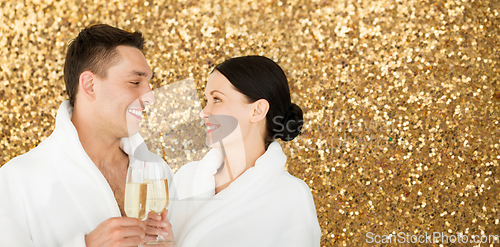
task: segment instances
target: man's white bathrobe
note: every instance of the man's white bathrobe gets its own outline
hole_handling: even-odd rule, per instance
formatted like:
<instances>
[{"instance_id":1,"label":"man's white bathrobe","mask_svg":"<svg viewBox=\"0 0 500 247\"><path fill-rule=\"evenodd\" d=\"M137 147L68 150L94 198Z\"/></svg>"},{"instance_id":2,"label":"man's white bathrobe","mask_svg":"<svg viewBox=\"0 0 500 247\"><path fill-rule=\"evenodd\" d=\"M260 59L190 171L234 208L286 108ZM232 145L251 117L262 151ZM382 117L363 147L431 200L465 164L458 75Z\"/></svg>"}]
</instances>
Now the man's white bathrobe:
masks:
<instances>
[{"instance_id":1,"label":"man's white bathrobe","mask_svg":"<svg viewBox=\"0 0 500 247\"><path fill-rule=\"evenodd\" d=\"M55 131L35 148L23 155L16 157L0 168L0 246L11 247L37 246L44 247L71 246L85 246L84 236L91 231L99 224L109 218L121 216L120 211L111 188L105 178L86 153L80 143L77 132L71 121L72 110L67 100L61 104L57 114ZM133 149L141 143L143 139L138 135L121 140L121 147L129 156L130 164L140 162L132 157Z\"/></svg>"},{"instance_id":2,"label":"man's white bathrobe","mask_svg":"<svg viewBox=\"0 0 500 247\"><path fill-rule=\"evenodd\" d=\"M290 175L285 169L286 157L278 143L273 141L264 155L259 158L254 166L246 171L226 188L215 195L214 190L215 184L214 175L222 162L222 156L219 150L213 149L200 161L190 163L184 166L175 174L169 214L177 247L199 247L203 246L232 247L238 246L259 247L295 246L299 247L320 246L321 233L311 192L308 186L301 180Z\"/></svg>"}]
</instances>

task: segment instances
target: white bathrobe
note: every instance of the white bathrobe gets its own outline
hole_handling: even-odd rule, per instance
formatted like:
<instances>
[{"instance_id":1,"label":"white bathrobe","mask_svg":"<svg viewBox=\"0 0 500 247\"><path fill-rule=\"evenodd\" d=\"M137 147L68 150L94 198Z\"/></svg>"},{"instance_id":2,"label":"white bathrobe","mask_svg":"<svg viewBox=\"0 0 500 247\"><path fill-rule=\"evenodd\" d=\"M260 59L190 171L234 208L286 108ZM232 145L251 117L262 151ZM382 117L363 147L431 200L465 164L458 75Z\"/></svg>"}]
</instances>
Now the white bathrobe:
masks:
<instances>
[{"instance_id":1,"label":"white bathrobe","mask_svg":"<svg viewBox=\"0 0 500 247\"><path fill-rule=\"evenodd\" d=\"M214 190L215 184L214 175L222 161L222 157L219 150L213 149L200 161L190 163L184 166L175 174L169 214L177 247L199 247L203 246L232 247L239 246L258 247L273 247L282 246L291 247L320 246L321 233L311 192L309 188L303 181L292 176L284 170L286 157L278 143L273 141L264 155L257 160L255 166L246 171L226 188L215 196Z\"/></svg>"},{"instance_id":2,"label":"white bathrobe","mask_svg":"<svg viewBox=\"0 0 500 247\"><path fill-rule=\"evenodd\" d=\"M57 112L55 131L37 147L25 154L15 158L0 168L0 246L5 247L41 246L46 247L69 246L85 246L84 236L93 230L97 225L111 217L121 217L120 211L111 188L105 178L86 153L80 143L77 132L71 121L72 108L70 108L69 101L64 101ZM139 162L132 156L134 148L138 146L143 140L139 135L121 139L121 148L129 155L130 165Z\"/></svg>"}]
</instances>

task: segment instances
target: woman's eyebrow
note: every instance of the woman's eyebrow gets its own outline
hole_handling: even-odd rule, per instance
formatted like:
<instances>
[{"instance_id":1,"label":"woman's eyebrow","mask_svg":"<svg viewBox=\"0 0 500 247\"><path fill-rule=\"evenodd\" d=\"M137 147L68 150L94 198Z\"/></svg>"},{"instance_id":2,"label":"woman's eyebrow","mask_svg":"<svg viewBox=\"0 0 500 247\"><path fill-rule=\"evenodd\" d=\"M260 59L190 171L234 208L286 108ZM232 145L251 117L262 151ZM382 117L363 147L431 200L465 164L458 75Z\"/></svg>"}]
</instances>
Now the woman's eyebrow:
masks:
<instances>
[{"instance_id":1,"label":"woman's eyebrow","mask_svg":"<svg viewBox=\"0 0 500 247\"><path fill-rule=\"evenodd\" d=\"M221 94L225 95L225 94L218 90L212 90L210 93L210 95L213 95L213 93L217 92Z\"/></svg>"}]
</instances>

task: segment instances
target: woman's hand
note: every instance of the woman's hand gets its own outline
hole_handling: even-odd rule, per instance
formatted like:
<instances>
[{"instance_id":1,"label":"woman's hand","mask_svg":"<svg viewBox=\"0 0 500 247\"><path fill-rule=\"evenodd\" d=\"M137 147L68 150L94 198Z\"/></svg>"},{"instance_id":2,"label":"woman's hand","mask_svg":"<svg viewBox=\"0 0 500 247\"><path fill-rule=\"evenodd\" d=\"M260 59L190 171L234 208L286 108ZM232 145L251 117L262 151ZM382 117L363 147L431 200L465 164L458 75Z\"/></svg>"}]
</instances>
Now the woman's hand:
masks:
<instances>
[{"instance_id":1,"label":"woman's hand","mask_svg":"<svg viewBox=\"0 0 500 247\"><path fill-rule=\"evenodd\" d=\"M147 219L144 221L146 225L146 235L143 241L147 242L156 240L157 236L160 235L165 239L165 242L157 246L172 247L174 246L174 238L172 230L172 227L167 218L168 210L164 210L161 214L158 214L153 212L149 212Z\"/></svg>"}]
</instances>

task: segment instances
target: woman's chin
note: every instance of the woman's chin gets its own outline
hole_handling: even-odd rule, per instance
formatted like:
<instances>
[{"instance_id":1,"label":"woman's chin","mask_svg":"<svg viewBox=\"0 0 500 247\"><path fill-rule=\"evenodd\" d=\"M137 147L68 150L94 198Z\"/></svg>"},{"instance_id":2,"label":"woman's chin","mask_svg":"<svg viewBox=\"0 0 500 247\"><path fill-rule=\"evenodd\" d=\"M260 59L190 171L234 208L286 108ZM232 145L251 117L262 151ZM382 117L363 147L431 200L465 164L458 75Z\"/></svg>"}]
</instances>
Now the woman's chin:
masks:
<instances>
[{"instance_id":1,"label":"woman's chin","mask_svg":"<svg viewBox=\"0 0 500 247\"><path fill-rule=\"evenodd\" d=\"M209 137L207 137L206 140L206 145L211 148L220 148L220 142L217 142L213 143L212 140L211 141Z\"/></svg>"},{"instance_id":2,"label":"woman's chin","mask_svg":"<svg viewBox=\"0 0 500 247\"><path fill-rule=\"evenodd\" d=\"M239 128L237 128L233 130L229 133L222 131L221 130L223 129L219 128L214 130L207 133L206 141L206 145L209 147L214 148L221 148L221 145L226 146L240 145L243 144L243 139Z\"/></svg>"}]
</instances>

